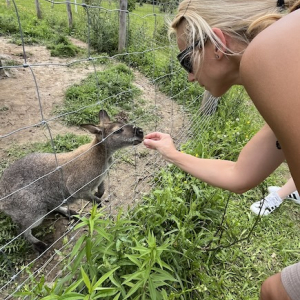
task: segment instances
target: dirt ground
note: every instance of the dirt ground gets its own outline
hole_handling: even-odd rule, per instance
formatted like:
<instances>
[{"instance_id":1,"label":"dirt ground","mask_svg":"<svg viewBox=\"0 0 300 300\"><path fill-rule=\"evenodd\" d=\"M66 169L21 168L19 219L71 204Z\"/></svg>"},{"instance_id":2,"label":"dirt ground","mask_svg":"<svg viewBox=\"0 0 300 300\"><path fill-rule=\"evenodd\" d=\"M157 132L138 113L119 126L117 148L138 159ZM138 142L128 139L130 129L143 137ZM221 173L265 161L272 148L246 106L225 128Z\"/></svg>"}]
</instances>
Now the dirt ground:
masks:
<instances>
[{"instance_id":1,"label":"dirt ground","mask_svg":"<svg viewBox=\"0 0 300 300\"><path fill-rule=\"evenodd\" d=\"M0 160L8 160L7 150L16 145L26 147L29 143L46 141L58 134L63 134L70 132L77 134L88 134L77 127L67 127L57 120L52 120L54 107L62 103L65 91L73 84L78 83L95 70L91 63L77 63L68 68L67 64L75 59L63 59L50 56L50 52L43 46L25 46L26 60L25 62L22 47L12 44L5 37L0 37L0 56L4 66L6 61L13 61L19 66L5 70L6 74L0 80ZM118 161L109 172L106 182L106 191L103 197L105 205L109 213L114 214L119 206L126 208L132 205L141 199L142 194L150 190L153 173L163 164L161 157L141 144L127 151L123 158ZM158 116L158 121L152 124L146 124L143 128L145 133L156 130L172 133L174 137L181 136L186 118L181 108L170 99L164 95L140 73L134 70L135 78L134 83L143 93L141 97L146 100L146 109ZM48 269L49 279L53 278L57 273L58 267L53 267L60 259L55 255L53 250L61 247L63 242L59 241L37 261L35 266ZM51 243L55 241L69 230L69 220L62 218L55 219L48 217L55 229L47 241ZM92 207L83 200L71 205L72 210L87 211ZM85 43L72 39L73 43L80 47L85 48ZM41 126L41 120L46 120L47 126ZM31 67L23 67L24 62ZM32 259L37 255L33 254Z\"/></svg>"}]
</instances>

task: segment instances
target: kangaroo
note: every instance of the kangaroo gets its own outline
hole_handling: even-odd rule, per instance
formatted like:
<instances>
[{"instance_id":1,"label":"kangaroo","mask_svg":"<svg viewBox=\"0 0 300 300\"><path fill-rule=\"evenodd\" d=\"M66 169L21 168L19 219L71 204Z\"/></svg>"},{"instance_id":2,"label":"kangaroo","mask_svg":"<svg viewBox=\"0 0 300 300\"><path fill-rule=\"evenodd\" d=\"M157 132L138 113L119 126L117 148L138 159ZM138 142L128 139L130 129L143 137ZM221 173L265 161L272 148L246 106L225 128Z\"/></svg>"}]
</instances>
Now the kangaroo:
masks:
<instances>
[{"instance_id":1,"label":"kangaroo","mask_svg":"<svg viewBox=\"0 0 300 300\"><path fill-rule=\"evenodd\" d=\"M141 143L144 135L142 129L119 121L113 123L105 110L100 110L99 115L99 125L87 124L80 125L96 136L91 143L83 145L71 152L57 154L56 156L50 153L33 153L26 156L15 162L4 171L0 181L0 210L9 216L17 224L27 240L32 243L35 249L40 253L44 252L49 246L32 235L32 229L42 223L44 217L48 211L54 210L69 217L70 216L77 213L61 206L61 204L73 203L76 199L83 199L95 202L101 204L101 198L104 192L104 180L107 170L112 163L112 156L116 150Z\"/></svg>"}]
</instances>

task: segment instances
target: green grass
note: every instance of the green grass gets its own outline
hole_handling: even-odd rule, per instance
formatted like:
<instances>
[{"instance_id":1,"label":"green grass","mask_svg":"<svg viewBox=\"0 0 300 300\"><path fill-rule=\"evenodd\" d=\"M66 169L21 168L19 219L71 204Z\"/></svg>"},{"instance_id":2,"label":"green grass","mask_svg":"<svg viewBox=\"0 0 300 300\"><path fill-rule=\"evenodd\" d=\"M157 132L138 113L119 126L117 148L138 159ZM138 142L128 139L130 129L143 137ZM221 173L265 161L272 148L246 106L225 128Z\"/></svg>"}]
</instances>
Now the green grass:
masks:
<instances>
[{"instance_id":1,"label":"green grass","mask_svg":"<svg viewBox=\"0 0 300 300\"><path fill-rule=\"evenodd\" d=\"M110 115L114 116L122 111L132 116L139 107L139 100L138 96L142 93L137 88L132 85L133 73L125 64L118 64L101 72L98 72L90 75L79 84L75 84L66 91L66 95L64 105L56 109L56 113L69 113L64 117L64 121L69 125L78 125L88 123L98 124L98 117L99 107L108 111Z\"/></svg>"}]
</instances>

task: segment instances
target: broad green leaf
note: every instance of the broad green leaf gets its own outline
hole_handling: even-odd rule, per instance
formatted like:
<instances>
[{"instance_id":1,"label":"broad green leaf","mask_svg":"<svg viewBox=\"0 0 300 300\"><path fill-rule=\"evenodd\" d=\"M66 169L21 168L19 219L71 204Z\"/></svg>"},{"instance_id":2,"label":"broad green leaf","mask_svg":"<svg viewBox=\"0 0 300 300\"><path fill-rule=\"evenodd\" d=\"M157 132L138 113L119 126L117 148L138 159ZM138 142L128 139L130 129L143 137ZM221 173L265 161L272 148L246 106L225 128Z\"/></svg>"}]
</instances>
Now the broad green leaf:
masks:
<instances>
[{"instance_id":1,"label":"broad green leaf","mask_svg":"<svg viewBox=\"0 0 300 300\"><path fill-rule=\"evenodd\" d=\"M111 296L115 295L118 291L119 290L115 288L105 287L100 287L96 289L97 291L94 297L92 298L95 299L102 298Z\"/></svg>"},{"instance_id":2,"label":"broad green leaf","mask_svg":"<svg viewBox=\"0 0 300 300\"><path fill-rule=\"evenodd\" d=\"M91 217L90 216L89 223L89 228L90 236L92 237L93 236L94 228L94 219Z\"/></svg>"},{"instance_id":3,"label":"broad green leaf","mask_svg":"<svg viewBox=\"0 0 300 300\"><path fill-rule=\"evenodd\" d=\"M84 241L86 237L85 235L82 235L77 241L70 255L70 259L72 259L78 252Z\"/></svg>"},{"instance_id":4,"label":"broad green leaf","mask_svg":"<svg viewBox=\"0 0 300 300\"><path fill-rule=\"evenodd\" d=\"M125 254L125 257L129 258L132 262L140 268L141 268L142 263L141 265L141 263L135 255L133 255Z\"/></svg>"},{"instance_id":5,"label":"broad green leaf","mask_svg":"<svg viewBox=\"0 0 300 300\"><path fill-rule=\"evenodd\" d=\"M132 295L141 287L142 287L143 283L143 281L138 281L129 291L125 298L124 299L124 300L128 298Z\"/></svg>"},{"instance_id":6,"label":"broad green leaf","mask_svg":"<svg viewBox=\"0 0 300 300\"><path fill-rule=\"evenodd\" d=\"M159 292L161 292L161 297L162 295L163 300L168 300L168 296L166 291L167 290L163 289Z\"/></svg>"},{"instance_id":7,"label":"broad green leaf","mask_svg":"<svg viewBox=\"0 0 300 300\"><path fill-rule=\"evenodd\" d=\"M77 293L69 293L71 294L66 294L58 298L60 300L80 300L85 298L85 295L84 295Z\"/></svg>"},{"instance_id":8,"label":"broad green leaf","mask_svg":"<svg viewBox=\"0 0 300 300\"><path fill-rule=\"evenodd\" d=\"M120 293L116 295L113 300L118 300L121 294L122 293Z\"/></svg>"},{"instance_id":9,"label":"broad green leaf","mask_svg":"<svg viewBox=\"0 0 300 300\"><path fill-rule=\"evenodd\" d=\"M127 275L121 276L126 279L123 283L124 284L122 285L127 284L127 282L129 282L133 280L138 280L142 279L144 271L142 270L143 271L138 271L130 275Z\"/></svg>"},{"instance_id":10,"label":"broad green leaf","mask_svg":"<svg viewBox=\"0 0 300 300\"><path fill-rule=\"evenodd\" d=\"M76 281L68 287L65 291L65 293L68 293L72 291L78 287L78 285L80 285L83 279L82 278L80 279L77 281Z\"/></svg>"},{"instance_id":11,"label":"broad green leaf","mask_svg":"<svg viewBox=\"0 0 300 300\"><path fill-rule=\"evenodd\" d=\"M178 280L176 279L168 272L164 270L157 268L153 268L153 272L154 271L160 274L166 278L163 280L176 281Z\"/></svg>"},{"instance_id":12,"label":"broad green leaf","mask_svg":"<svg viewBox=\"0 0 300 300\"><path fill-rule=\"evenodd\" d=\"M126 293L126 292L120 281L119 282L118 278L115 278L114 275L112 275L109 277L111 281L114 285L118 287L118 288L122 294L124 297Z\"/></svg>"},{"instance_id":13,"label":"broad green leaf","mask_svg":"<svg viewBox=\"0 0 300 300\"><path fill-rule=\"evenodd\" d=\"M40 299L41 300L58 300L59 298L59 296L55 295L49 295Z\"/></svg>"},{"instance_id":14,"label":"broad green leaf","mask_svg":"<svg viewBox=\"0 0 300 300\"><path fill-rule=\"evenodd\" d=\"M91 259L91 252L92 246L91 237L88 236L86 239L86 247L85 245L86 253L86 257L89 263Z\"/></svg>"},{"instance_id":15,"label":"broad green leaf","mask_svg":"<svg viewBox=\"0 0 300 300\"><path fill-rule=\"evenodd\" d=\"M83 247L73 261L71 265L70 263L70 269L73 271L71 272L76 272L79 266L82 262L82 259L85 253L85 248Z\"/></svg>"},{"instance_id":16,"label":"broad green leaf","mask_svg":"<svg viewBox=\"0 0 300 300\"><path fill-rule=\"evenodd\" d=\"M101 236L104 237L107 241L111 241L112 237L110 234L105 231L106 230L100 227L95 227L95 231Z\"/></svg>"},{"instance_id":17,"label":"broad green leaf","mask_svg":"<svg viewBox=\"0 0 300 300\"><path fill-rule=\"evenodd\" d=\"M88 225L84 222L82 222L78 224L74 227L74 230L76 230L82 227L86 226Z\"/></svg>"},{"instance_id":18,"label":"broad green leaf","mask_svg":"<svg viewBox=\"0 0 300 300\"><path fill-rule=\"evenodd\" d=\"M148 281L149 287L149 289L151 300L156 300L156 290L150 277Z\"/></svg>"},{"instance_id":19,"label":"broad green leaf","mask_svg":"<svg viewBox=\"0 0 300 300\"><path fill-rule=\"evenodd\" d=\"M98 289L99 286L108 278L118 269L119 269L119 266L115 268L106 273L102 276L101 277L93 286L92 289L95 290L93 289Z\"/></svg>"},{"instance_id":20,"label":"broad green leaf","mask_svg":"<svg viewBox=\"0 0 300 300\"><path fill-rule=\"evenodd\" d=\"M91 293L91 283L88 277L88 276L82 267L81 265L81 272L83 279L83 280L85 284L88 289L89 293Z\"/></svg>"}]
</instances>

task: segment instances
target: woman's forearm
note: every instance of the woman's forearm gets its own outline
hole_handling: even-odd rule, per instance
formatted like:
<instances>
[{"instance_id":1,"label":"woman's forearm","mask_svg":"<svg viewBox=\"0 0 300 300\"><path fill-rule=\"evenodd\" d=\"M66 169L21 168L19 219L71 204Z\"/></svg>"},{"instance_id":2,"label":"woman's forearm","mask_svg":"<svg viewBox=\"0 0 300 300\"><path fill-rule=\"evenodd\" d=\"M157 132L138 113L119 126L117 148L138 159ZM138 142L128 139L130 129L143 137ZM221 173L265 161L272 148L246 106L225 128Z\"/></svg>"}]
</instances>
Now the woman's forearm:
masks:
<instances>
[{"instance_id":1,"label":"woman's forearm","mask_svg":"<svg viewBox=\"0 0 300 300\"><path fill-rule=\"evenodd\" d=\"M269 126L265 125L247 144L242 150L236 162L214 159L202 159L177 151L170 135L157 132L151 133L145 136L144 143L147 148L158 150L167 161L175 165L199 179L211 185L232 191L236 193L242 193L256 186L272 173L284 160L284 152L276 147L276 138Z\"/></svg>"},{"instance_id":2,"label":"woman's forearm","mask_svg":"<svg viewBox=\"0 0 300 300\"><path fill-rule=\"evenodd\" d=\"M223 160L213 159L201 159L185 153L176 150L167 157L164 157L167 161L177 166L184 171L201 180L211 185L231 191L237 193L244 192L239 190L238 182L235 178L236 174L235 167L235 162Z\"/></svg>"},{"instance_id":3,"label":"woman's forearm","mask_svg":"<svg viewBox=\"0 0 300 300\"><path fill-rule=\"evenodd\" d=\"M284 159L283 151L276 148L276 138L270 128L266 125L252 138L242 150L236 162L216 159L203 159L195 157L191 155L180 152L174 149L163 153L163 155L166 160L199 179L212 185L218 187L237 193L242 193L256 186L260 183L267 177L281 164Z\"/></svg>"}]
</instances>

